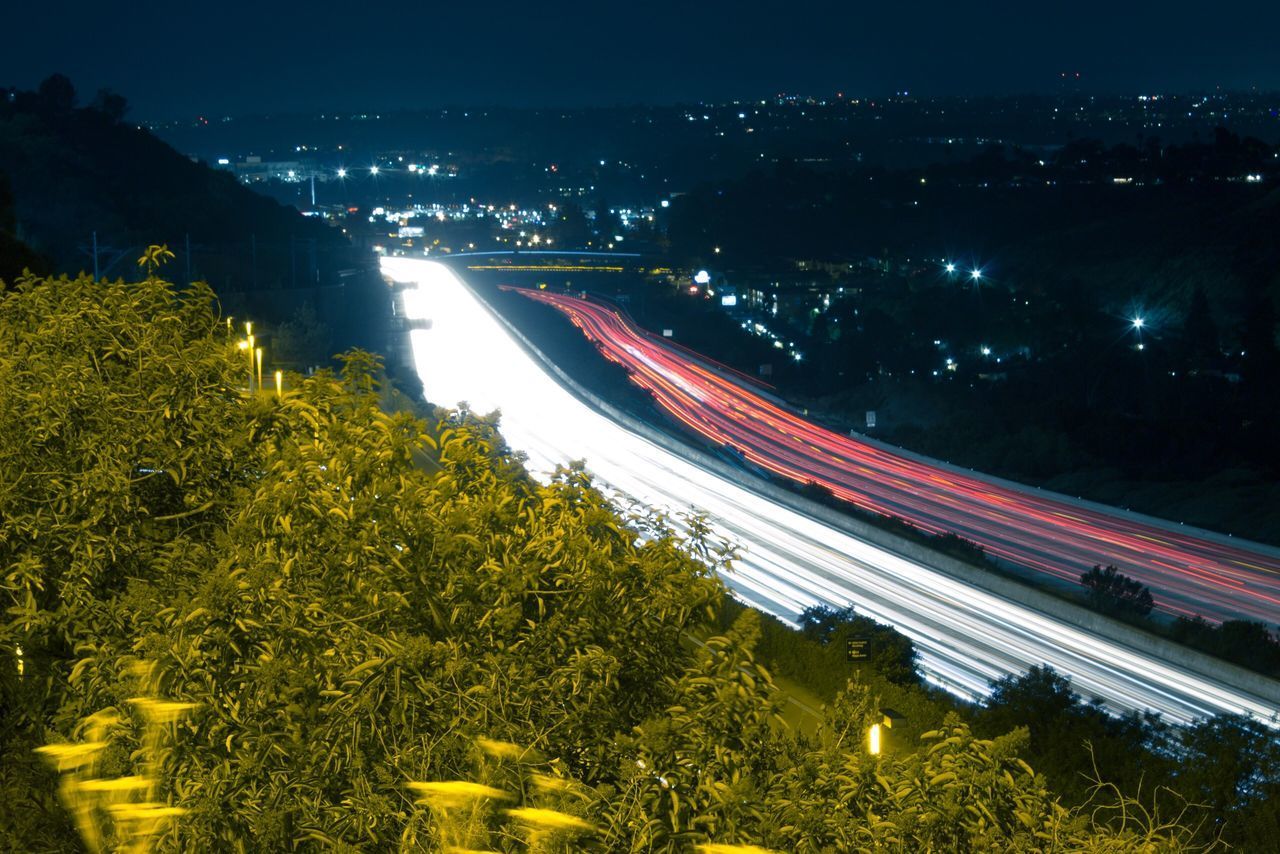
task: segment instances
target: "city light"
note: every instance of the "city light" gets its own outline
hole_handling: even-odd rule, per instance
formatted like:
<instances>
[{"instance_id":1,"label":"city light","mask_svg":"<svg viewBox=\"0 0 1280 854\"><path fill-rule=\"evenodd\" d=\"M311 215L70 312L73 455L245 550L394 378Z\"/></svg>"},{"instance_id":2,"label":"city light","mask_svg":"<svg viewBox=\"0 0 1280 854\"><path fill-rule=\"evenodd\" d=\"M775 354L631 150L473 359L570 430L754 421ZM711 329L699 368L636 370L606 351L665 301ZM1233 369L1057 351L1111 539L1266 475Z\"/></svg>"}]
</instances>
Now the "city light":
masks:
<instances>
[{"instance_id":1,"label":"city light","mask_svg":"<svg viewBox=\"0 0 1280 854\"><path fill-rule=\"evenodd\" d=\"M704 285L710 283L711 277L708 271L704 269L705 270L699 270L694 276L694 280L697 284Z\"/></svg>"},{"instance_id":2,"label":"city light","mask_svg":"<svg viewBox=\"0 0 1280 854\"><path fill-rule=\"evenodd\" d=\"M973 281L977 281L981 279L983 274L980 269L976 268L970 271L970 276Z\"/></svg>"},{"instance_id":3,"label":"city light","mask_svg":"<svg viewBox=\"0 0 1280 854\"><path fill-rule=\"evenodd\" d=\"M337 177L340 179L345 179L347 176L347 169L340 167L337 171Z\"/></svg>"},{"instance_id":4,"label":"city light","mask_svg":"<svg viewBox=\"0 0 1280 854\"><path fill-rule=\"evenodd\" d=\"M1133 318L1131 322L1134 329L1139 330L1143 329L1145 324L1145 319L1140 316Z\"/></svg>"},{"instance_id":5,"label":"city light","mask_svg":"<svg viewBox=\"0 0 1280 854\"><path fill-rule=\"evenodd\" d=\"M871 725L868 732L868 753L871 755L880 755L881 751L881 724L877 723Z\"/></svg>"},{"instance_id":6,"label":"city light","mask_svg":"<svg viewBox=\"0 0 1280 854\"><path fill-rule=\"evenodd\" d=\"M948 262L944 265L947 273L951 274L955 273L956 269L956 264L953 262Z\"/></svg>"},{"instance_id":7,"label":"city light","mask_svg":"<svg viewBox=\"0 0 1280 854\"><path fill-rule=\"evenodd\" d=\"M379 174L379 167L375 165L370 167L370 171L371 175L376 176Z\"/></svg>"}]
</instances>

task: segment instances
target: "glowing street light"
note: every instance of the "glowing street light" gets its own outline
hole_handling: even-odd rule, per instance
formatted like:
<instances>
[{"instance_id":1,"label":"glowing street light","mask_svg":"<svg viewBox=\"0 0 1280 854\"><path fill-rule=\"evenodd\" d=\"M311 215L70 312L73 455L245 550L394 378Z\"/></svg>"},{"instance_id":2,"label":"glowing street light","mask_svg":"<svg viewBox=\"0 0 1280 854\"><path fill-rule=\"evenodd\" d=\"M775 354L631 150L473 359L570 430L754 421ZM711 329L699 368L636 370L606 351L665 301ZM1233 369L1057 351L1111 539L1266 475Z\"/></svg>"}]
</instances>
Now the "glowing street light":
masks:
<instances>
[{"instance_id":1,"label":"glowing street light","mask_svg":"<svg viewBox=\"0 0 1280 854\"><path fill-rule=\"evenodd\" d=\"M375 165L370 167L370 174L376 177L379 173L379 167Z\"/></svg>"},{"instance_id":2,"label":"glowing street light","mask_svg":"<svg viewBox=\"0 0 1280 854\"><path fill-rule=\"evenodd\" d=\"M945 271L949 274L954 274L957 268L955 262L945 262L944 267Z\"/></svg>"},{"instance_id":3,"label":"glowing street light","mask_svg":"<svg viewBox=\"0 0 1280 854\"><path fill-rule=\"evenodd\" d=\"M347 170L343 167L339 167L337 171L337 177L340 179L345 179L347 176Z\"/></svg>"},{"instance_id":4,"label":"glowing street light","mask_svg":"<svg viewBox=\"0 0 1280 854\"><path fill-rule=\"evenodd\" d=\"M278 399L282 397L283 379L283 374L282 370L275 370L275 379L276 393Z\"/></svg>"},{"instance_id":5,"label":"glowing street light","mask_svg":"<svg viewBox=\"0 0 1280 854\"><path fill-rule=\"evenodd\" d=\"M261 391L262 385L262 363L263 351L261 347L257 347L254 351L254 354L256 362L256 372L257 386L260 392Z\"/></svg>"},{"instance_id":6,"label":"glowing street light","mask_svg":"<svg viewBox=\"0 0 1280 854\"><path fill-rule=\"evenodd\" d=\"M1134 317L1131 321L1132 326L1136 330L1143 330L1145 323L1145 319L1139 315L1138 317Z\"/></svg>"},{"instance_id":7,"label":"glowing street light","mask_svg":"<svg viewBox=\"0 0 1280 854\"><path fill-rule=\"evenodd\" d=\"M242 339L237 343L238 349L247 352L249 363L248 388L250 394L253 390L254 368L254 349L253 345L254 341L253 336L249 335L246 339Z\"/></svg>"},{"instance_id":8,"label":"glowing street light","mask_svg":"<svg viewBox=\"0 0 1280 854\"><path fill-rule=\"evenodd\" d=\"M881 723L876 723L871 725L868 731L868 752L870 755L877 756L881 754Z\"/></svg>"},{"instance_id":9,"label":"glowing street light","mask_svg":"<svg viewBox=\"0 0 1280 854\"><path fill-rule=\"evenodd\" d=\"M975 268L970 271L970 276L973 281L979 281L983 275L980 269Z\"/></svg>"}]
</instances>

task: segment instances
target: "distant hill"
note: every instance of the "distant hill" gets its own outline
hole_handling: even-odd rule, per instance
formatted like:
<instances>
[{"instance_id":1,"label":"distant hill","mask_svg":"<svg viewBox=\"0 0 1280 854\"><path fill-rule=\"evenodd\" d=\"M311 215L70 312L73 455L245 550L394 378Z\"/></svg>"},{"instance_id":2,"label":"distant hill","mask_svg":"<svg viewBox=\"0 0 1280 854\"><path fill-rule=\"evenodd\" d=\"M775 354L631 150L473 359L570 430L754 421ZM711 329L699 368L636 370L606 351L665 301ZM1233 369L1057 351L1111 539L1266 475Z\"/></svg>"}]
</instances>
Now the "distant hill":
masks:
<instances>
[{"instance_id":1,"label":"distant hill","mask_svg":"<svg viewBox=\"0 0 1280 854\"><path fill-rule=\"evenodd\" d=\"M124 121L128 106L122 97L103 91L88 106L78 107L74 88L67 78L54 74L34 92L0 91L0 179L7 179L13 201L8 224L0 220L0 251L15 259L26 258L21 243L57 271L94 270L93 243L96 231L100 275L126 275L145 244L166 242L178 255L173 267L174 279L201 278L223 293L323 286L337 268L350 265L350 250L341 233L239 185L232 176L185 157L147 131ZM10 276L18 260L6 262Z\"/></svg>"}]
</instances>

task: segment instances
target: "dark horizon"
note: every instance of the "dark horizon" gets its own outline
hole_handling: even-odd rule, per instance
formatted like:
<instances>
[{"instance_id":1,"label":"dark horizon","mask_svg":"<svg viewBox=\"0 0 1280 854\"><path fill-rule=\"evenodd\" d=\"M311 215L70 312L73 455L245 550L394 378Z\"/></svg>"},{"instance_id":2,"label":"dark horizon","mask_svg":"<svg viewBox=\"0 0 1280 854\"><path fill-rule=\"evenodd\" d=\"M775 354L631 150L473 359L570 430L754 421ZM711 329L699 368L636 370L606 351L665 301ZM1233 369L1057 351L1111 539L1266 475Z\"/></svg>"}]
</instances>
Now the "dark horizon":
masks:
<instances>
[{"instance_id":1,"label":"dark horizon","mask_svg":"<svg viewBox=\"0 0 1280 854\"><path fill-rule=\"evenodd\" d=\"M54 71L68 75L85 102L104 86L128 97L136 120L159 121L178 117L432 109L454 106L548 108L751 101L781 92L818 97L882 97L905 91L926 97L1048 94L1065 90L1097 95L1153 93L1280 90L1280 67L1274 63L1270 35L1280 24L1280 9L1257 9L1236 0L1217 7L1212 17L1196 17L1192 4L1142 4L1125 10L1095 2L1066 14L1044 8L978 12L931 0L912 10L840 8L803 0L778 13L763 6L737 6L716 0L694 9L659 0L637 15L628 6L595 9L573 4L558 14L526 7L444 8L416 14L366 15L335 3L293 4L263 12L247 4L223 4L215 14L146 1L123 13L80 1L48 11L26 7L10 13L6 23L25 36L0 56L0 83L29 90Z\"/></svg>"}]
</instances>

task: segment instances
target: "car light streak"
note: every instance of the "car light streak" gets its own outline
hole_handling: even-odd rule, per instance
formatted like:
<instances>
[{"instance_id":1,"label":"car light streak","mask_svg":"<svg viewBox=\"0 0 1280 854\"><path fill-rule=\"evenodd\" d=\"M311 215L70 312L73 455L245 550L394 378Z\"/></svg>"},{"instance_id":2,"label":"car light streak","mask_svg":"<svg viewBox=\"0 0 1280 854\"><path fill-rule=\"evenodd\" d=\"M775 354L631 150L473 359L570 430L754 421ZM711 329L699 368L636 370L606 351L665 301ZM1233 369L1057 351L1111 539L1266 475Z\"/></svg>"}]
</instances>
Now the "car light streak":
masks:
<instances>
[{"instance_id":1,"label":"car light streak","mask_svg":"<svg viewBox=\"0 0 1280 854\"><path fill-rule=\"evenodd\" d=\"M610 359L620 364L674 419L713 442L734 447L753 465L801 483L813 481L862 509L903 519L930 533L954 533L982 546L988 553L1074 584L1092 564L1111 564L1150 588L1158 606L1177 615L1200 615L1214 621L1243 618L1274 624L1280 620L1280 551L1248 542L1200 535L1159 522L960 471L827 430L788 411L625 320L613 307L555 292L508 288L559 309Z\"/></svg>"},{"instance_id":2,"label":"car light streak","mask_svg":"<svg viewBox=\"0 0 1280 854\"><path fill-rule=\"evenodd\" d=\"M990 680L1046 663L1071 678L1081 695L1102 697L1114 710L1155 710L1177 723L1220 712L1245 713L1267 719L1277 710L1267 701L1213 679L1103 639L1058 620L971 587L779 505L630 432L587 406L556 383L485 309L450 268L436 262L391 258L382 260L384 274L415 286L404 292L404 310L411 319L431 318L430 328L410 332L415 365L431 401L467 403L474 412L501 411L501 430L510 447L528 453L528 470L543 479L557 466L581 458L600 485L651 506L676 513L693 509L705 514L714 532L741 545L741 556L723 579L741 599L792 622L805 607L821 603L842 607L852 601L861 613L900 629L916 642L925 679L965 697L984 697Z\"/></svg>"}]
</instances>

